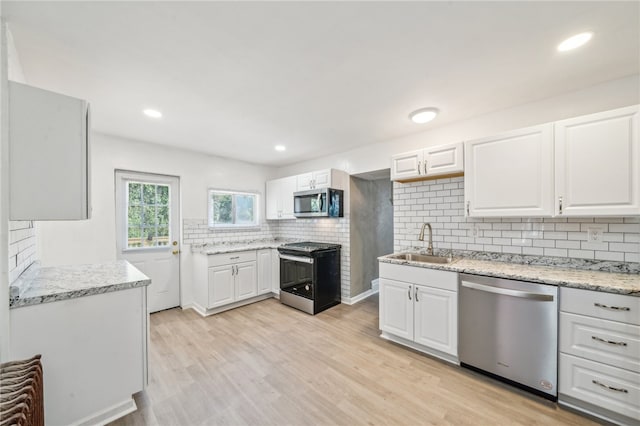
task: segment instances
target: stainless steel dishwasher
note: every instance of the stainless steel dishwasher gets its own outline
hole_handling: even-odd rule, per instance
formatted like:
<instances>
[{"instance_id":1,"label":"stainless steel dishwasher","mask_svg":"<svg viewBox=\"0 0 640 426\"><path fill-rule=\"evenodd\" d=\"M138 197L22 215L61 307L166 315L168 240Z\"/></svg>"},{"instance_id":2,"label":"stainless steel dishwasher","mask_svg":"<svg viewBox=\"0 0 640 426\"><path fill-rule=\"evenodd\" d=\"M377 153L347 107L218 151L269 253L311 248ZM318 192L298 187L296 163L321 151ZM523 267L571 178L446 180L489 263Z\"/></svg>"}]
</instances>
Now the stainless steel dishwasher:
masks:
<instances>
[{"instance_id":1,"label":"stainless steel dishwasher","mask_svg":"<svg viewBox=\"0 0 640 426\"><path fill-rule=\"evenodd\" d=\"M557 399L557 287L549 285L466 274L461 274L459 293L459 359L462 366L483 372L552 400Z\"/></svg>"}]
</instances>

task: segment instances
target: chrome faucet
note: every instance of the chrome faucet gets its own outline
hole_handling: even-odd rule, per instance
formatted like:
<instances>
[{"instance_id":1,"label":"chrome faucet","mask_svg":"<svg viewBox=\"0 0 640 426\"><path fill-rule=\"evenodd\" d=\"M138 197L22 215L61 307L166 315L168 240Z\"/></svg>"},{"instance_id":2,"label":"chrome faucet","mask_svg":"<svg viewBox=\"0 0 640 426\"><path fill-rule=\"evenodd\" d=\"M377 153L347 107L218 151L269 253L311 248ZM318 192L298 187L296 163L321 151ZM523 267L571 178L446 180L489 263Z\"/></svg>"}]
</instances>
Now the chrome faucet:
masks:
<instances>
[{"instance_id":1,"label":"chrome faucet","mask_svg":"<svg viewBox=\"0 0 640 426\"><path fill-rule=\"evenodd\" d=\"M428 227L429 232L428 239L428 243L427 254L432 255L433 255L432 231L432 226L428 223L423 223L418 239L420 241L424 241L424 237L425 227Z\"/></svg>"}]
</instances>

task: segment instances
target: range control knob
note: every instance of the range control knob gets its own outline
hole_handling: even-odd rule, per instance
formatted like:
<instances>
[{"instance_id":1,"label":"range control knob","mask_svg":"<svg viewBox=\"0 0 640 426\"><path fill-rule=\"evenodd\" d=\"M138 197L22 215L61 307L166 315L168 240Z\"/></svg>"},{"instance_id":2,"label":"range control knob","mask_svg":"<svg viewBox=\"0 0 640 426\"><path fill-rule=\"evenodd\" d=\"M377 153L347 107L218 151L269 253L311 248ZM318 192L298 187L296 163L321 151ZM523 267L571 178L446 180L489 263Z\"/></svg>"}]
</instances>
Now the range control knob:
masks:
<instances>
[{"instance_id":1,"label":"range control knob","mask_svg":"<svg viewBox=\"0 0 640 426\"><path fill-rule=\"evenodd\" d=\"M310 290L310 286L308 285L309 284L305 285L305 290L308 291Z\"/></svg>"}]
</instances>

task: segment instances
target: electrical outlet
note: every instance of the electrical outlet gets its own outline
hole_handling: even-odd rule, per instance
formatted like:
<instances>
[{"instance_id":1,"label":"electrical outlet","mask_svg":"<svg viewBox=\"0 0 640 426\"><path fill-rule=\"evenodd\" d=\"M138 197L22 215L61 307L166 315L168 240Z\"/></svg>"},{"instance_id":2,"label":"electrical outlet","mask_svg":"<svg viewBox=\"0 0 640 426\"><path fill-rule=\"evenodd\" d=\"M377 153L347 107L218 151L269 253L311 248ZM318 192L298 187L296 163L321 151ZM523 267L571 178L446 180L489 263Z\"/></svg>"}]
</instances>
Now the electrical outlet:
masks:
<instances>
[{"instance_id":1,"label":"electrical outlet","mask_svg":"<svg viewBox=\"0 0 640 426\"><path fill-rule=\"evenodd\" d=\"M479 237L480 233L480 229L478 224L476 223L474 223L472 227L472 236L475 237Z\"/></svg>"},{"instance_id":2,"label":"electrical outlet","mask_svg":"<svg viewBox=\"0 0 640 426\"><path fill-rule=\"evenodd\" d=\"M597 243L602 242L603 235L604 231L603 227L597 226L593 225L595 226L591 226L587 227L587 241L593 243Z\"/></svg>"}]
</instances>

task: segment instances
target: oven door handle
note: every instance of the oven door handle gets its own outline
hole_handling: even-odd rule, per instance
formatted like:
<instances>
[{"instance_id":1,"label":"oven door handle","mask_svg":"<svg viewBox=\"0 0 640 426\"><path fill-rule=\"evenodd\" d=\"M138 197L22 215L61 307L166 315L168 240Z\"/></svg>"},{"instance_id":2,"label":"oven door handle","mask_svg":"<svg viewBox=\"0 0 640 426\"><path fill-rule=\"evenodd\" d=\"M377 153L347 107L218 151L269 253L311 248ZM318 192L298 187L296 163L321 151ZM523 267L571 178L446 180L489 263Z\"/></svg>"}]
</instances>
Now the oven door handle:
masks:
<instances>
[{"instance_id":1,"label":"oven door handle","mask_svg":"<svg viewBox=\"0 0 640 426\"><path fill-rule=\"evenodd\" d=\"M296 256L287 255L283 254L279 254L279 258L281 259L288 260L296 262L301 262L311 264L315 263L314 262L313 258L308 257Z\"/></svg>"}]
</instances>

